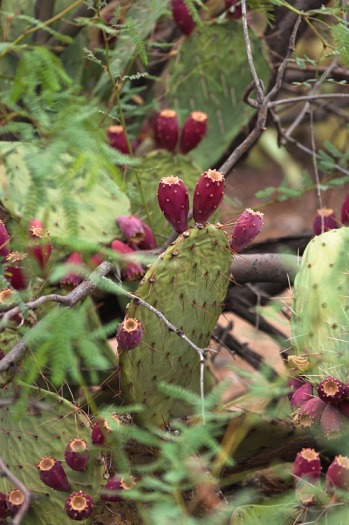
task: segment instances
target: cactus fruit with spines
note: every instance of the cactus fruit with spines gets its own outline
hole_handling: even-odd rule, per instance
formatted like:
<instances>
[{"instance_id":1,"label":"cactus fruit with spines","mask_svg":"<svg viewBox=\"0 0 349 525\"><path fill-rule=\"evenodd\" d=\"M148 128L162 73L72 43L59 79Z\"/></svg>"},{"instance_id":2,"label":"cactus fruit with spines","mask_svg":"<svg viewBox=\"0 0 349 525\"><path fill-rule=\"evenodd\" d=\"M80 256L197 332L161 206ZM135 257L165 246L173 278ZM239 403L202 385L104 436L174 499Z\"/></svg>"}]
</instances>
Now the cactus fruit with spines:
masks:
<instances>
[{"instance_id":1,"label":"cactus fruit with spines","mask_svg":"<svg viewBox=\"0 0 349 525\"><path fill-rule=\"evenodd\" d=\"M229 283L231 254L227 237L219 225L208 224L190 228L183 232L172 245L168 247L148 270L136 291L136 295L157 309L174 325L185 334L200 348L206 348L221 311ZM137 348L120 354L121 382L123 395L128 403L143 403L144 410L135 416L136 423L145 426L162 426L167 423L174 409L174 400L158 388L159 382L173 383L184 388L198 390L200 371L198 354L181 338L175 333L171 332L155 314L134 300L128 305L127 316L138 319L144 328L142 340Z\"/></svg>"},{"instance_id":2,"label":"cactus fruit with spines","mask_svg":"<svg viewBox=\"0 0 349 525\"><path fill-rule=\"evenodd\" d=\"M293 342L296 353L301 355L310 354L314 364L311 375L320 381L330 375L346 383L349 366L349 298L348 294L349 276L349 228L341 228L331 230L313 238L308 245L304 253L294 284L293 300L291 322Z\"/></svg>"}]
</instances>

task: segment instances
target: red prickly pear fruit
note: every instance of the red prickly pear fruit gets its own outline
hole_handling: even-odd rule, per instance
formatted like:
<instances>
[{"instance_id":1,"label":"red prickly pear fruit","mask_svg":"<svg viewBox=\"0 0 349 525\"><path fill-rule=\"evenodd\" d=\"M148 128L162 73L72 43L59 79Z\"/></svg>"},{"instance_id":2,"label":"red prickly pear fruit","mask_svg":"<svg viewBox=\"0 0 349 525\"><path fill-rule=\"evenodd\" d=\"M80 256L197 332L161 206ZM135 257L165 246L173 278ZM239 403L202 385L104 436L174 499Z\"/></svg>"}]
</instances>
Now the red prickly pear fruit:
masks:
<instances>
[{"instance_id":1,"label":"red prickly pear fruit","mask_svg":"<svg viewBox=\"0 0 349 525\"><path fill-rule=\"evenodd\" d=\"M4 493L0 492L0 519L8 517L9 513L10 515L10 510L7 505L6 500L7 502L7 497Z\"/></svg>"},{"instance_id":2,"label":"red prickly pear fruit","mask_svg":"<svg viewBox=\"0 0 349 525\"><path fill-rule=\"evenodd\" d=\"M140 344L143 334L142 325L137 319L131 318L127 318L120 324L117 331L116 338L119 348L125 350L131 350L135 348Z\"/></svg>"},{"instance_id":3,"label":"red prickly pear fruit","mask_svg":"<svg viewBox=\"0 0 349 525\"><path fill-rule=\"evenodd\" d=\"M344 391L345 385L338 379L329 376L321 381L318 386L318 394L321 399L327 403L332 404L337 404L343 399L344 395Z\"/></svg>"},{"instance_id":4,"label":"red prickly pear fruit","mask_svg":"<svg viewBox=\"0 0 349 525\"><path fill-rule=\"evenodd\" d=\"M22 267L22 262L27 256L26 254L17 252L11 252L6 256L5 261L6 266L5 271L5 276L6 278L14 289L19 290L26 289L27 285L26 279Z\"/></svg>"},{"instance_id":5,"label":"red prickly pear fruit","mask_svg":"<svg viewBox=\"0 0 349 525\"><path fill-rule=\"evenodd\" d=\"M344 387L344 391L343 400L349 401L349 383L347 383Z\"/></svg>"},{"instance_id":6,"label":"red prickly pear fruit","mask_svg":"<svg viewBox=\"0 0 349 525\"><path fill-rule=\"evenodd\" d=\"M78 471L82 471L86 470L89 460L90 456L87 445L86 441L80 438L76 438L71 440L70 440L66 447L65 452L65 459L68 466L73 470Z\"/></svg>"},{"instance_id":7,"label":"red prickly pear fruit","mask_svg":"<svg viewBox=\"0 0 349 525\"><path fill-rule=\"evenodd\" d=\"M304 380L297 377L292 377L288 379L286 385L289 389L287 395L290 402L293 395L297 389L304 385L305 381Z\"/></svg>"},{"instance_id":8,"label":"red prickly pear fruit","mask_svg":"<svg viewBox=\"0 0 349 525\"><path fill-rule=\"evenodd\" d=\"M105 419L99 418L94 422L94 423L91 434L91 441L93 445L103 446L106 442L106 436L111 430L110 426L108 424Z\"/></svg>"},{"instance_id":9,"label":"red prickly pear fruit","mask_svg":"<svg viewBox=\"0 0 349 525\"><path fill-rule=\"evenodd\" d=\"M324 208L317 210L315 218L313 224L313 231L315 235L319 235L322 233L330 230L339 228L339 225L334 213L333 209L327 208ZM322 216L323 218L323 225L324 227L322 232Z\"/></svg>"},{"instance_id":10,"label":"red prickly pear fruit","mask_svg":"<svg viewBox=\"0 0 349 525\"><path fill-rule=\"evenodd\" d=\"M263 221L263 213L250 209L246 209L239 217L236 223L233 231L232 238L230 245L231 249L235 252L240 252L250 244L256 237L260 232L262 227Z\"/></svg>"},{"instance_id":11,"label":"red prickly pear fruit","mask_svg":"<svg viewBox=\"0 0 349 525\"><path fill-rule=\"evenodd\" d=\"M180 145L180 149L181 153L186 154L197 146L205 136L207 132L207 120L208 118L206 113L198 111L193 111L190 115L185 122L182 129Z\"/></svg>"},{"instance_id":12,"label":"red prickly pear fruit","mask_svg":"<svg viewBox=\"0 0 349 525\"><path fill-rule=\"evenodd\" d=\"M334 488L347 491L349 488L349 457L338 455L340 456L336 456L328 468L326 475L326 479L327 489L331 489Z\"/></svg>"},{"instance_id":13,"label":"red prickly pear fruit","mask_svg":"<svg viewBox=\"0 0 349 525\"><path fill-rule=\"evenodd\" d=\"M171 0L171 9L174 21L178 27L184 35L188 36L194 31L195 23L189 9L186 4L184 0Z\"/></svg>"},{"instance_id":14,"label":"red prickly pear fruit","mask_svg":"<svg viewBox=\"0 0 349 525\"><path fill-rule=\"evenodd\" d=\"M134 254L134 250L124 243L116 239L117 240L112 241L111 246L112 250L122 255L127 255L126 259L121 261L121 274L123 278L128 281L133 281L138 280L143 273L143 269L142 265L138 263L136 259L129 256L129 254Z\"/></svg>"},{"instance_id":15,"label":"red prickly pear fruit","mask_svg":"<svg viewBox=\"0 0 349 525\"><path fill-rule=\"evenodd\" d=\"M341 413L347 418L349 418L349 401L347 400L343 400L345 401L341 401L338 405L338 407Z\"/></svg>"},{"instance_id":16,"label":"red prickly pear fruit","mask_svg":"<svg viewBox=\"0 0 349 525\"><path fill-rule=\"evenodd\" d=\"M205 223L216 210L223 200L224 194L224 182L225 180L223 174L218 171L209 169L201 175L194 191L193 206L193 216L196 223Z\"/></svg>"},{"instance_id":17,"label":"red prickly pear fruit","mask_svg":"<svg viewBox=\"0 0 349 525\"><path fill-rule=\"evenodd\" d=\"M129 484L124 481L120 476L114 475L104 486L101 493L101 499L105 501L115 502L119 502L124 499L123 494L124 490L129 490L134 484L132 478Z\"/></svg>"},{"instance_id":18,"label":"red prickly pear fruit","mask_svg":"<svg viewBox=\"0 0 349 525\"><path fill-rule=\"evenodd\" d=\"M98 253L97 253L90 257L90 258L88 262L88 265L94 269L98 267L103 261L104 263L105 258L102 254Z\"/></svg>"},{"instance_id":19,"label":"red prickly pear fruit","mask_svg":"<svg viewBox=\"0 0 349 525\"><path fill-rule=\"evenodd\" d=\"M44 227L42 223L37 219L30 220L28 229L30 238L32 239L39 240L40 244L37 245L30 248L30 250L33 255L42 269L45 267L50 257L52 250L52 244L48 242L43 244L42 240L49 240L49 232Z\"/></svg>"},{"instance_id":20,"label":"red prickly pear fruit","mask_svg":"<svg viewBox=\"0 0 349 525\"><path fill-rule=\"evenodd\" d=\"M307 401L301 406L299 411L296 417L295 422L298 426L305 427L309 427L311 426L320 420L323 412L326 407L326 403L316 396L312 398Z\"/></svg>"},{"instance_id":21,"label":"red prickly pear fruit","mask_svg":"<svg viewBox=\"0 0 349 525\"><path fill-rule=\"evenodd\" d=\"M322 468L318 452L313 449L309 448L303 448L297 455L293 465L293 473L296 478L302 478L306 477L314 480L320 478Z\"/></svg>"},{"instance_id":22,"label":"red prickly pear fruit","mask_svg":"<svg viewBox=\"0 0 349 525\"><path fill-rule=\"evenodd\" d=\"M157 245L152 229L145 222L141 220L145 235L144 239L138 244L138 248L142 250L151 250L156 249ZM134 249L135 249L133 245L130 246Z\"/></svg>"},{"instance_id":23,"label":"red prickly pear fruit","mask_svg":"<svg viewBox=\"0 0 349 525\"><path fill-rule=\"evenodd\" d=\"M125 133L123 127L119 125L113 125L108 128L107 133L110 145L115 149L119 151L124 154L130 154Z\"/></svg>"},{"instance_id":24,"label":"red prickly pear fruit","mask_svg":"<svg viewBox=\"0 0 349 525\"><path fill-rule=\"evenodd\" d=\"M75 287L79 285L83 280L83 277L79 275L74 271L67 273L65 277L61 280L61 284L68 285ZM72 252L68 257L66 261L66 263L71 265L82 266L84 262L82 254L78 252Z\"/></svg>"},{"instance_id":25,"label":"red prickly pear fruit","mask_svg":"<svg viewBox=\"0 0 349 525\"><path fill-rule=\"evenodd\" d=\"M231 20L235 20L241 18L242 14L242 10L240 2L240 0L225 0L225 8L227 11L227 18Z\"/></svg>"},{"instance_id":26,"label":"red prickly pear fruit","mask_svg":"<svg viewBox=\"0 0 349 525\"><path fill-rule=\"evenodd\" d=\"M177 177L173 176L161 178L158 187L158 194L157 192L159 206L167 221L170 223L177 233L182 233L188 229L188 221L189 199L187 190L183 181Z\"/></svg>"},{"instance_id":27,"label":"red prickly pear fruit","mask_svg":"<svg viewBox=\"0 0 349 525\"><path fill-rule=\"evenodd\" d=\"M290 403L290 404L293 409L301 406L312 398L313 394L313 388L311 384L307 382L306 382L295 391L291 398Z\"/></svg>"},{"instance_id":28,"label":"red prickly pear fruit","mask_svg":"<svg viewBox=\"0 0 349 525\"><path fill-rule=\"evenodd\" d=\"M328 438L336 438L341 434L342 418L341 412L337 406L329 404L327 404L323 411L321 418L321 427L324 434Z\"/></svg>"},{"instance_id":29,"label":"red prickly pear fruit","mask_svg":"<svg viewBox=\"0 0 349 525\"><path fill-rule=\"evenodd\" d=\"M127 243L132 243L136 245L140 243L145 237L145 233L142 222L138 217L134 216L120 216L116 218L117 225L118 224L123 235Z\"/></svg>"},{"instance_id":30,"label":"red prickly pear fruit","mask_svg":"<svg viewBox=\"0 0 349 525\"><path fill-rule=\"evenodd\" d=\"M91 497L82 491L77 491L70 494L65 501L65 509L66 513L71 520L81 521L86 519L92 514L93 506L93 502Z\"/></svg>"},{"instance_id":31,"label":"red prickly pear fruit","mask_svg":"<svg viewBox=\"0 0 349 525\"><path fill-rule=\"evenodd\" d=\"M159 148L163 148L173 153L177 145L179 133L178 118L175 110L167 109L163 110L156 116L154 124L155 128L155 136L157 144Z\"/></svg>"},{"instance_id":32,"label":"red prickly pear fruit","mask_svg":"<svg viewBox=\"0 0 349 525\"><path fill-rule=\"evenodd\" d=\"M41 481L51 488L58 491L65 492L69 492L71 488L64 470L61 464L57 460L50 456L43 457L38 463L37 467Z\"/></svg>"},{"instance_id":33,"label":"red prickly pear fruit","mask_svg":"<svg viewBox=\"0 0 349 525\"><path fill-rule=\"evenodd\" d=\"M6 504L9 511L13 514L17 513L21 506L24 502L25 500L25 496L23 492L19 489L13 489L7 494L6 499Z\"/></svg>"},{"instance_id":34,"label":"red prickly pear fruit","mask_svg":"<svg viewBox=\"0 0 349 525\"><path fill-rule=\"evenodd\" d=\"M9 255L10 251L9 246L9 242L10 238L4 223L0 219L0 262L4 262L2 261Z\"/></svg>"},{"instance_id":35,"label":"red prickly pear fruit","mask_svg":"<svg viewBox=\"0 0 349 525\"><path fill-rule=\"evenodd\" d=\"M341 219L342 225L347 226L349 225L349 193L348 193L344 202L343 203L341 210Z\"/></svg>"}]
</instances>

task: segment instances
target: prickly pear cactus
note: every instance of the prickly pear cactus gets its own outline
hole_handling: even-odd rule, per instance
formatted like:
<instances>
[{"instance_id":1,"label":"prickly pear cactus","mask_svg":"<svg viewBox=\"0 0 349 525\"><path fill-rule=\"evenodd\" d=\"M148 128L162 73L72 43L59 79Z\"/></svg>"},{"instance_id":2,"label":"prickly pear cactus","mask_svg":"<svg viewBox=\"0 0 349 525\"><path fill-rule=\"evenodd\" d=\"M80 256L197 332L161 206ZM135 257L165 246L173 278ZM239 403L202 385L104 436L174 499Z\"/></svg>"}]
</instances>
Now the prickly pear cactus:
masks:
<instances>
[{"instance_id":1,"label":"prickly pear cactus","mask_svg":"<svg viewBox=\"0 0 349 525\"><path fill-rule=\"evenodd\" d=\"M208 115L208 133L197 148L190 152L190 156L205 169L214 166L229 145L256 111L243 103L243 95L252 78L248 64L242 26L239 22L232 23L206 25L202 28L196 27L191 37L183 40L178 51L160 81L162 85L168 107L177 110L181 126L191 111L202 111ZM250 37L253 49L254 62L259 76L267 86L270 75L270 68L265 57L267 48L250 28Z\"/></svg>"},{"instance_id":2,"label":"prickly pear cactus","mask_svg":"<svg viewBox=\"0 0 349 525\"><path fill-rule=\"evenodd\" d=\"M346 381L349 367L349 250L349 228L342 228L329 231L312 239L305 251L294 285L294 297L291 320L293 343L298 354L311 354L313 362L319 362L318 375L329 374Z\"/></svg>"},{"instance_id":3,"label":"prickly pear cactus","mask_svg":"<svg viewBox=\"0 0 349 525\"><path fill-rule=\"evenodd\" d=\"M91 432L87 416L78 408L56 394L42 390L29 387L30 394L27 406L24 413L19 417L14 412L13 407L17 393L16 387L10 385L1 390L0 424L2 431L0 435L0 444L1 456L10 470L26 487L32 493L32 503L23 523L27 525L58 525L71 522L64 512L64 503L69 493L59 492L48 487L40 480L36 465L43 456L52 456L62 463L72 489L71 492L82 490L91 496L94 501L98 501L101 486L105 484L104 474L105 468L98 459L100 451L91 445ZM68 442L78 436L87 442L90 450L90 460L86 471L80 472L71 470L64 462L64 451ZM0 491L6 493L14 487L7 478L3 476L0 482Z\"/></svg>"},{"instance_id":4,"label":"prickly pear cactus","mask_svg":"<svg viewBox=\"0 0 349 525\"><path fill-rule=\"evenodd\" d=\"M219 225L208 224L204 227L188 229L166 250L150 268L141 282L136 294L163 313L167 319L186 334L198 347L205 348L209 343L211 334L221 312L229 282L229 273L231 262L231 254L226 235ZM169 331L162 321L146 308L132 301L127 310L128 317L136 318L143 323L143 340L137 348L120 354L121 377L123 394L128 403L144 403L144 411L136 416L136 421L141 425L162 425L167 422L172 412L174 401L156 388L161 381L195 389L199 384L199 355L177 335Z\"/></svg>"}]
</instances>

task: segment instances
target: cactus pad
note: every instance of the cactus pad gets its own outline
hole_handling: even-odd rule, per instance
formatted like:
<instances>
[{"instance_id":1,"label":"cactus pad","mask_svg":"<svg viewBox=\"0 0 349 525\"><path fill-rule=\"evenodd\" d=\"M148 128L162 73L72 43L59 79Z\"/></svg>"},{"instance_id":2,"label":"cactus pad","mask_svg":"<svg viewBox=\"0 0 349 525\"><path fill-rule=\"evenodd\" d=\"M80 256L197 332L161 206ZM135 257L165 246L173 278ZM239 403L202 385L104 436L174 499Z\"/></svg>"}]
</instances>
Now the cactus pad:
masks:
<instances>
[{"instance_id":1,"label":"cactus pad","mask_svg":"<svg viewBox=\"0 0 349 525\"><path fill-rule=\"evenodd\" d=\"M298 354L311 354L313 359L319 362L319 377L330 374L346 382L349 365L349 299L348 295L349 275L349 254L348 250L349 234L349 228L342 228L337 230L332 230L315 237L308 245L303 256L301 264L295 280L291 322L293 339L293 343Z\"/></svg>"},{"instance_id":2,"label":"cactus pad","mask_svg":"<svg viewBox=\"0 0 349 525\"><path fill-rule=\"evenodd\" d=\"M176 241L166 250L150 268L141 282L136 294L163 313L168 320L181 330L199 347L206 348L221 311L228 285L231 255L226 235L218 225L209 224L201 228L191 228L178 237ZM174 402L156 388L161 381L195 389L199 384L199 355L175 333L171 332L156 315L132 300L126 313L130 317L136 318L143 323L143 339L138 347L128 352L122 352L120 356L121 376L123 394L128 403L142 402L145 408L142 413L136 415L136 421L142 425L162 425L167 422L172 411Z\"/></svg>"}]
</instances>

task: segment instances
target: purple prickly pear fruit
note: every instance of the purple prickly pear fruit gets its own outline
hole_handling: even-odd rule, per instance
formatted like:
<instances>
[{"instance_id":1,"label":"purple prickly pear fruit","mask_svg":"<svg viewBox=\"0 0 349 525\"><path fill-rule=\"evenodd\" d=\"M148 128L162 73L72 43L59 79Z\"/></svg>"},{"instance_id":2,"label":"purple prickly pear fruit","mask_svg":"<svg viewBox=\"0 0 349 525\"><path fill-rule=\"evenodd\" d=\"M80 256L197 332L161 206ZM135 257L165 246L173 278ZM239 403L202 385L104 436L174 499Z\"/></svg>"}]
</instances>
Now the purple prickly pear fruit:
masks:
<instances>
[{"instance_id":1,"label":"purple prickly pear fruit","mask_svg":"<svg viewBox=\"0 0 349 525\"><path fill-rule=\"evenodd\" d=\"M335 216L333 209L327 208L324 208L317 210L315 218L313 224L313 231L315 235L319 235L324 232L334 229L339 228L339 224ZM322 216L323 218L323 224L324 228L322 232Z\"/></svg>"},{"instance_id":2,"label":"purple prickly pear fruit","mask_svg":"<svg viewBox=\"0 0 349 525\"><path fill-rule=\"evenodd\" d=\"M16 488L17 489L13 489L7 494L6 499L6 504L9 511L13 514L17 513L21 506L25 500L25 498L24 494L21 490Z\"/></svg>"},{"instance_id":3,"label":"purple prickly pear fruit","mask_svg":"<svg viewBox=\"0 0 349 525\"><path fill-rule=\"evenodd\" d=\"M61 280L61 284L67 285L75 287L79 285L83 280L83 277L79 275L75 272L70 272L66 274L66 276ZM75 265L78 266L82 266L84 262L82 254L78 252L72 252L68 257L66 261L67 264Z\"/></svg>"},{"instance_id":4,"label":"purple prickly pear fruit","mask_svg":"<svg viewBox=\"0 0 349 525\"><path fill-rule=\"evenodd\" d=\"M341 413L347 418L349 418L349 401L347 400L343 400L345 401L341 401L338 405L338 407Z\"/></svg>"},{"instance_id":5,"label":"purple prickly pear fruit","mask_svg":"<svg viewBox=\"0 0 349 525\"><path fill-rule=\"evenodd\" d=\"M337 404L343 399L344 395L344 391L345 385L338 379L329 376L321 381L318 387L318 394L320 398L327 403L332 404Z\"/></svg>"},{"instance_id":6,"label":"purple prickly pear fruit","mask_svg":"<svg viewBox=\"0 0 349 525\"><path fill-rule=\"evenodd\" d=\"M303 405L312 398L313 394L313 388L311 384L307 382L297 388L291 398L290 403L291 407L294 409Z\"/></svg>"},{"instance_id":7,"label":"purple prickly pear fruit","mask_svg":"<svg viewBox=\"0 0 349 525\"><path fill-rule=\"evenodd\" d=\"M16 252L11 252L6 256L5 261L6 266L5 271L5 276L6 278L14 289L19 290L25 289L27 286L26 279L22 267L22 261L26 258L27 254Z\"/></svg>"},{"instance_id":8,"label":"purple prickly pear fruit","mask_svg":"<svg viewBox=\"0 0 349 525\"><path fill-rule=\"evenodd\" d=\"M157 245L152 229L145 222L141 220L145 235L144 239L138 244L138 248L142 250L151 250L156 249ZM133 245L130 246L134 249L135 249Z\"/></svg>"},{"instance_id":9,"label":"purple prickly pear fruit","mask_svg":"<svg viewBox=\"0 0 349 525\"><path fill-rule=\"evenodd\" d=\"M90 456L87 445L86 441L80 438L75 438L70 441L67 445L65 451L65 459L68 466L73 470L82 471L86 470L89 460Z\"/></svg>"},{"instance_id":10,"label":"purple prickly pear fruit","mask_svg":"<svg viewBox=\"0 0 349 525\"><path fill-rule=\"evenodd\" d=\"M343 203L341 210L341 219L342 225L348 226L349 224L349 193L348 193L344 202Z\"/></svg>"},{"instance_id":11,"label":"purple prickly pear fruit","mask_svg":"<svg viewBox=\"0 0 349 525\"><path fill-rule=\"evenodd\" d=\"M93 502L91 497L82 491L72 492L65 501L65 509L66 513L71 520L81 521L87 519L91 515L93 508Z\"/></svg>"},{"instance_id":12,"label":"purple prickly pear fruit","mask_svg":"<svg viewBox=\"0 0 349 525\"><path fill-rule=\"evenodd\" d=\"M321 427L324 434L327 438L333 438L337 437L341 434L342 418L341 412L337 406L331 404L327 404L323 411L321 418Z\"/></svg>"},{"instance_id":13,"label":"purple prickly pear fruit","mask_svg":"<svg viewBox=\"0 0 349 525\"><path fill-rule=\"evenodd\" d=\"M134 250L124 243L116 239L117 240L112 241L111 246L112 250L122 255L128 255L127 260L121 262L121 272L122 276L125 280L130 281L138 280L143 273L143 268L141 264L129 257L129 253L130 254L134 253Z\"/></svg>"},{"instance_id":14,"label":"purple prickly pear fruit","mask_svg":"<svg viewBox=\"0 0 349 525\"><path fill-rule=\"evenodd\" d=\"M65 492L69 492L71 488L64 470L61 464L57 460L50 456L43 457L38 463L37 467L41 481L51 488L58 491Z\"/></svg>"},{"instance_id":15,"label":"purple prickly pear fruit","mask_svg":"<svg viewBox=\"0 0 349 525\"><path fill-rule=\"evenodd\" d=\"M42 243L42 239L49 240L49 232L44 227L42 223L37 219L31 219L29 223L28 229L30 238L34 240L38 240L41 242L36 246L31 246L30 250L32 254L35 258L42 269L45 267L50 257L52 250L52 244L48 242L46 243Z\"/></svg>"},{"instance_id":16,"label":"purple prickly pear fruit","mask_svg":"<svg viewBox=\"0 0 349 525\"><path fill-rule=\"evenodd\" d=\"M110 431L111 429L106 420L102 419L103 418L98 418L94 423L91 434L91 441L93 445L103 446L106 442L106 436Z\"/></svg>"},{"instance_id":17,"label":"purple prickly pear fruit","mask_svg":"<svg viewBox=\"0 0 349 525\"><path fill-rule=\"evenodd\" d=\"M303 379L296 377L292 377L288 379L286 385L289 389L287 395L290 402L293 395L297 389L304 385L305 381Z\"/></svg>"},{"instance_id":18,"label":"purple prickly pear fruit","mask_svg":"<svg viewBox=\"0 0 349 525\"><path fill-rule=\"evenodd\" d=\"M349 383L347 383L344 387L344 391L343 400L349 401Z\"/></svg>"},{"instance_id":19,"label":"purple prickly pear fruit","mask_svg":"<svg viewBox=\"0 0 349 525\"><path fill-rule=\"evenodd\" d=\"M298 478L302 478L306 477L314 480L319 478L321 474L321 464L318 451L317 453L314 449L308 448L303 448L297 455L293 465L293 472L294 476Z\"/></svg>"},{"instance_id":20,"label":"purple prickly pear fruit","mask_svg":"<svg viewBox=\"0 0 349 525\"><path fill-rule=\"evenodd\" d=\"M182 233L188 229L188 222L189 200L188 193L183 181L177 177L173 176L165 177L160 180L157 193L159 206L167 221L170 223L177 233Z\"/></svg>"},{"instance_id":21,"label":"purple prickly pear fruit","mask_svg":"<svg viewBox=\"0 0 349 525\"><path fill-rule=\"evenodd\" d=\"M6 495L4 493L0 492L0 519L5 518L10 514L10 511L6 503L7 499Z\"/></svg>"},{"instance_id":22,"label":"purple prickly pear fruit","mask_svg":"<svg viewBox=\"0 0 349 525\"><path fill-rule=\"evenodd\" d=\"M137 347L140 343L143 335L142 324L136 319L132 318L128 318L123 321L119 326L117 331L116 338L119 348L125 350L131 350Z\"/></svg>"},{"instance_id":23,"label":"purple prickly pear fruit","mask_svg":"<svg viewBox=\"0 0 349 525\"><path fill-rule=\"evenodd\" d=\"M338 455L340 456L336 456L328 468L326 475L326 479L327 489L331 489L334 488L347 491L349 488L349 457Z\"/></svg>"},{"instance_id":24,"label":"purple prickly pear fruit","mask_svg":"<svg viewBox=\"0 0 349 525\"><path fill-rule=\"evenodd\" d=\"M110 145L115 149L119 151L124 154L130 154L125 133L123 127L119 125L113 125L108 128L107 133Z\"/></svg>"},{"instance_id":25,"label":"purple prickly pear fruit","mask_svg":"<svg viewBox=\"0 0 349 525\"><path fill-rule=\"evenodd\" d=\"M316 396L310 399L303 404L300 408L295 421L298 426L305 427L309 427L311 426L320 420L323 412L326 407L326 403Z\"/></svg>"},{"instance_id":26,"label":"purple prickly pear fruit","mask_svg":"<svg viewBox=\"0 0 349 525\"><path fill-rule=\"evenodd\" d=\"M181 153L185 154L197 147L197 146L205 136L207 132L207 120L208 118L206 113L198 111L193 111L190 115L185 122L183 126L181 134L180 149Z\"/></svg>"},{"instance_id":27,"label":"purple prickly pear fruit","mask_svg":"<svg viewBox=\"0 0 349 525\"><path fill-rule=\"evenodd\" d=\"M132 478L129 484L124 481L120 476L114 475L104 486L101 493L101 499L105 501L115 502L119 502L124 499L123 492L130 489L134 484Z\"/></svg>"},{"instance_id":28,"label":"purple prickly pear fruit","mask_svg":"<svg viewBox=\"0 0 349 525\"><path fill-rule=\"evenodd\" d=\"M195 25L194 20L184 0L171 0L171 9L174 21L178 27L184 35L189 36L193 32Z\"/></svg>"},{"instance_id":29,"label":"purple prickly pear fruit","mask_svg":"<svg viewBox=\"0 0 349 525\"><path fill-rule=\"evenodd\" d=\"M193 206L193 216L196 223L205 223L216 210L223 200L224 194L224 175L218 171L209 169L201 175L194 191Z\"/></svg>"},{"instance_id":30,"label":"purple prickly pear fruit","mask_svg":"<svg viewBox=\"0 0 349 525\"><path fill-rule=\"evenodd\" d=\"M9 255L10 251L9 246L9 242L10 238L4 223L0 219L0 262L4 262L2 261Z\"/></svg>"},{"instance_id":31,"label":"purple prickly pear fruit","mask_svg":"<svg viewBox=\"0 0 349 525\"><path fill-rule=\"evenodd\" d=\"M127 243L132 243L137 246L145 237L145 233L142 222L138 217L134 216L120 216L116 218L117 225L118 224L123 235Z\"/></svg>"},{"instance_id":32,"label":"purple prickly pear fruit","mask_svg":"<svg viewBox=\"0 0 349 525\"><path fill-rule=\"evenodd\" d=\"M157 116L154 123L155 129L155 136L157 144L159 148L163 148L173 153L177 145L179 132L178 120L177 115L175 111L170 109L165 109L160 112Z\"/></svg>"},{"instance_id":33,"label":"purple prickly pear fruit","mask_svg":"<svg viewBox=\"0 0 349 525\"><path fill-rule=\"evenodd\" d=\"M240 252L250 244L260 232L262 227L263 221L263 213L250 209L246 209L239 217L236 223L233 231L232 238L230 245L231 249L235 252Z\"/></svg>"},{"instance_id":34,"label":"purple prickly pear fruit","mask_svg":"<svg viewBox=\"0 0 349 525\"><path fill-rule=\"evenodd\" d=\"M231 20L235 20L241 18L242 14L242 10L240 2L240 0L225 0L225 8L227 11L227 18Z\"/></svg>"}]
</instances>

